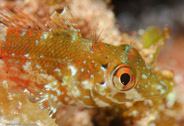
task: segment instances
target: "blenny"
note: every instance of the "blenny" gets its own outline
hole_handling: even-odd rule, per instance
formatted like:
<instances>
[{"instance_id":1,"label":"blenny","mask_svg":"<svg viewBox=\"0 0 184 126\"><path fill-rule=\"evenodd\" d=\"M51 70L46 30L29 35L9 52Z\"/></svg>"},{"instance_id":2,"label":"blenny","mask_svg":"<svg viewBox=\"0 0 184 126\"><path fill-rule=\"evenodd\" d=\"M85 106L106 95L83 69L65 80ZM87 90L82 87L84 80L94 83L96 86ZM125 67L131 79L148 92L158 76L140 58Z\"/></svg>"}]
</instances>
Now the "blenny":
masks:
<instances>
[{"instance_id":1,"label":"blenny","mask_svg":"<svg viewBox=\"0 0 184 126\"><path fill-rule=\"evenodd\" d=\"M60 106L67 105L93 107L104 107L127 102L141 101L145 99L158 98L165 95L167 91L167 86L155 76L154 72L145 64L144 60L136 49L129 45L124 45L116 46L93 40L84 39L81 34L78 26L67 8L59 15L56 11L46 22L41 25L21 13L17 15L7 10L2 10L0 13L1 20L0 31L0 55L1 61L6 69L6 72L0 72L0 78L1 82L11 79L11 83L8 83L8 87L12 90L20 90L29 92L31 96L33 96L36 101L39 101L42 107L51 109L52 113L55 113ZM24 75L29 75L30 72L47 76L51 76L55 79L50 82L46 83L39 80L38 82L32 80L32 78L21 76Z\"/></svg>"}]
</instances>

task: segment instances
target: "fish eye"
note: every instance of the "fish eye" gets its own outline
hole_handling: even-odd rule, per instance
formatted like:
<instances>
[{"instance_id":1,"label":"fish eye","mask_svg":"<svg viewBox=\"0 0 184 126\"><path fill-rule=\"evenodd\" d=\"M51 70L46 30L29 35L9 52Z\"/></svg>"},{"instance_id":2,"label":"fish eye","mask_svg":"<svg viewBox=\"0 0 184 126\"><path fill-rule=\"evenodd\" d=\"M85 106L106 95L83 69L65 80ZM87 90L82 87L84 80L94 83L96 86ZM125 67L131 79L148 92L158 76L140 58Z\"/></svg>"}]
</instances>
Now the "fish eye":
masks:
<instances>
[{"instance_id":1,"label":"fish eye","mask_svg":"<svg viewBox=\"0 0 184 126\"><path fill-rule=\"evenodd\" d=\"M134 73L132 72L130 67L123 65L125 64L120 64L122 65L119 65L113 70L111 78L112 79L112 83L114 87L121 91L126 91L131 89L136 86L135 77L136 76L132 74Z\"/></svg>"},{"instance_id":2,"label":"fish eye","mask_svg":"<svg viewBox=\"0 0 184 126\"><path fill-rule=\"evenodd\" d=\"M130 80L130 76L129 73L123 73L122 75L121 73L120 80L123 85L127 85L128 84Z\"/></svg>"}]
</instances>

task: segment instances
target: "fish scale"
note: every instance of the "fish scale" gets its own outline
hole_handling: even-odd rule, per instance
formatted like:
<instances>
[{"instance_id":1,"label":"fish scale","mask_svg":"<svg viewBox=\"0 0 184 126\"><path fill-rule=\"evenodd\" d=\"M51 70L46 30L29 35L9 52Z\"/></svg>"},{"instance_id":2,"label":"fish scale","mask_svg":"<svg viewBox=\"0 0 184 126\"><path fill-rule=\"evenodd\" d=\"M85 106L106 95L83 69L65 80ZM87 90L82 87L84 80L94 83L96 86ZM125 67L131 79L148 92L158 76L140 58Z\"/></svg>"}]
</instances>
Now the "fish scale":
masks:
<instances>
[{"instance_id":1,"label":"fish scale","mask_svg":"<svg viewBox=\"0 0 184 126\"><path fill-rule=\"evenodd\" d=\"M23 27L8 25L13 18L9 17L8 23L4 21L5 26L1 24L0 49L0 56L6 67L4 67L5 70L13 66L20 70L16 72L21 74L21 78L8 78L8 76L14 76L12 71L6 75L4 73L0 74L0 79L6 80L9 79L15 83L14 88L18 89L21 88L31 93L33 99L40 102L41 108L49 108L52 116L61 106L66 105L93 107L104 107L127 102L141 101L147 99L164 96L167 91L167 87L165 83L161 83L154 73L145 63L138 51L130 45L124 45L116 46L93 40L83 39L77 24L73 20L67 8L60 14L54 13L48 21L51 26L41 29L37 29L38 25L29 28L25 28L25 22L22 21ZM42 76L46 78L52 78L51 81L42 83L34 78ZM26 79L22 76L30 76L34 77ZM11 58L11 63L7 61ZM32 85L33 81L37 84ZM11 85L11 81L7 84ZM18 20L21 21L17 15ZM20 61L16 63L18 59ZM44 25L46 26L47 22Z\"/></svg>"}]
</instances>

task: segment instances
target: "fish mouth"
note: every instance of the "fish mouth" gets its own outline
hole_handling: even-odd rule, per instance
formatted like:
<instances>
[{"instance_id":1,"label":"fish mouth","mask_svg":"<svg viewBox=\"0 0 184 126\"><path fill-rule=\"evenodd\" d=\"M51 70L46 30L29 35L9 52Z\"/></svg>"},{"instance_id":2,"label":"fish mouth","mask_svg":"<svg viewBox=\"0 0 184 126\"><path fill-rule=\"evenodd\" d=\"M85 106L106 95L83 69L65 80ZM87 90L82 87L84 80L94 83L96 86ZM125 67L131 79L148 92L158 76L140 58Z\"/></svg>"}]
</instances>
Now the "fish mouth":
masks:
<instances>
[{"instance_id":1,"label":"fish mouth","mask_svg":"<svg viewBox=\"0 0 184 126\"><path fill-rule=\"evenodd\" d=\"M143 98L146 99L150 99L163 98L167 96L168 92L168 88L166 84L156 83L157 84L153 84L152 88L144 89L145 88L141 89L139 89L141 88L137 89L139 93L141 93Z\"/></svg>"},{"instance_id":2,"label":"fish mouth","mask_svg":"<svg viewBox=\"0 0 184 126\"><path fill-rule=\"evenodd\" d=\"M166 97L168 93L168 89L167 86L164 86L163 89L158 89L160 90L152 91L154 92L144 96L144 98L149 99L162 98Z\"/></svg>"}]
</instances>

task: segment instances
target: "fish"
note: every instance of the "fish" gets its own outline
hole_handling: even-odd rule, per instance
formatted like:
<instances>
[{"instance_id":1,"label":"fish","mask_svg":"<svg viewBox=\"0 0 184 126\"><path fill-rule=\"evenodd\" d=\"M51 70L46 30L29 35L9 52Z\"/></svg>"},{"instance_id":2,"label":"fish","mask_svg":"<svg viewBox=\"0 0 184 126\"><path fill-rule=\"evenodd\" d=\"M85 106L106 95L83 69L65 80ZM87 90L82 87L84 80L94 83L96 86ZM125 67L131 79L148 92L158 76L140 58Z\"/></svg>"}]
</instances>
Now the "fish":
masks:
<instances>
[{"instance_id":1,"label":"fish","mask_svg":"<svg viewBox=\"0 0 184 126\"><path fill-rule=\"evenodd\" d=\"M52 114L56 112L59 107L69 105L74 106L97 107L106 107L118 104L123 104L127 102L131 102L142 101L146 99L159 98L164 97L167 92L167 84L160 80L158 78L150 67L146 65L144 59L134 47L130 45L124 44L116 46L93 39L87 39L83 38L79 28L74 18L67 8L64 8L63 12L61 13L54 12L43 24L42 21L38 23L21 12L17 15L7 10L0 11L1 24L0 25L0 65L1 69L0 76L1 83L8 82L8 87L11 92L16 91L14 92L22 91L30 93L30 100L40 103L41 108L49 108ZM49 81L41 80L46 77Z\"/></svg>"}]
</instances>

